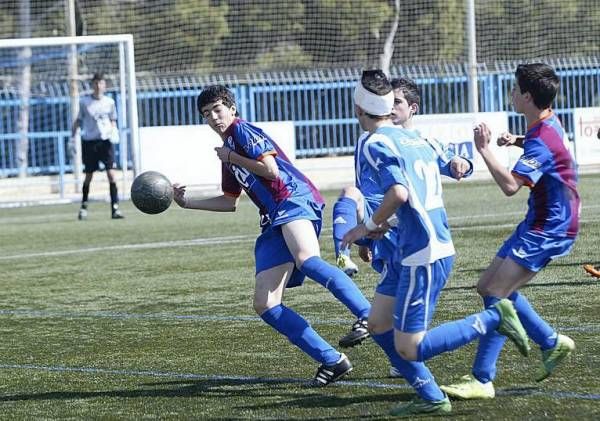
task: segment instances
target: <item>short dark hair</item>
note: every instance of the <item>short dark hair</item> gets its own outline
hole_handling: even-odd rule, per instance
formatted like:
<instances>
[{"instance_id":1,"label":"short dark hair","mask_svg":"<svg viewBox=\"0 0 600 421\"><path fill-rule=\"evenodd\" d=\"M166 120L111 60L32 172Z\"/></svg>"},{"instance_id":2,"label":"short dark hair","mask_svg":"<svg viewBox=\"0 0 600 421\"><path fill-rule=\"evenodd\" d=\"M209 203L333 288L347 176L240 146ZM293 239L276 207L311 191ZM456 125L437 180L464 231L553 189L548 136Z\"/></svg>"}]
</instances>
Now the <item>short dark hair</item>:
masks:
<instances>
[{"instance_id":1,"label":"short dark hair","mask_svg":"<svg viewBox=\"0 0 600 421\"><path fill-rule=\"evenodd\" d=\"M403 77L391 79L391 84L394 90L399 89L403 94L407 101L409 105L416 104L420 107L420 91L417 85L413 80Z\"/></svg>"},{"instance_id":2,"label":"short dark hair","mask_svg":"<svg viewBox=\"0 0 600 421\"><path fill-rule=\"evenodd\" d=\"M230 107L236 105L235 98L234 94L228 89L222 85L209 85L204 88L197 98L197 107L198 111L202 112L202 108L207 105L216 102L220 100L225 106Z\"/></svg>"},{"instance_id":3,"label":"short dark hair","mask_svg":"<svg viewBox=\"0 0 600 421\"><path fill-rule=\"evenodd\" d=\"M387 77L383 71L379 69L372 70L367 70L363 71L361 78L361 83L364 88L370 92L380 96L383 96L387 94L392 91L392 86L389 81Z\"/></svg>"},{"instance_id":4,"label":"short dark hair","mask_svg":"<svg viewBox=\"0 0 600 421\"><path fill-rule=\"evenodd\" d=\"M362 86L368 91L377 95L382 96L386 95L392 91L392 86L384 72L380 69L374 69L372 70L366 70L362 72L361 81ZM371 114L365 111L366 114L371 118L377 120L382 120L390 117L389 115L383 116L379 116Z\"/></svg>"},{"instance_id":5,"label":"short dark hair","mask_svg":"<svg viewBox=\"0 0 600 421\"><path fill-rule=\"evenodd\" d=\"M533 63L529 64L519 64L515 72L515 77L522 94L529 92L533 99L534 104L540 109L545 109L550 107L557 94L560 82L556 73L552 67L543 63Z\"/></svg>"},{"instance_id":6,"label":"short dark hair","mask_svg":"<svg viewBox=\"0 0 600 421\"><path fill-rule=\"evenodd\" d=\"M97 72L93 74L92 81L93 82L95 81L106 80L105 76L103 72Z\"/></svg>"}]
</instances>

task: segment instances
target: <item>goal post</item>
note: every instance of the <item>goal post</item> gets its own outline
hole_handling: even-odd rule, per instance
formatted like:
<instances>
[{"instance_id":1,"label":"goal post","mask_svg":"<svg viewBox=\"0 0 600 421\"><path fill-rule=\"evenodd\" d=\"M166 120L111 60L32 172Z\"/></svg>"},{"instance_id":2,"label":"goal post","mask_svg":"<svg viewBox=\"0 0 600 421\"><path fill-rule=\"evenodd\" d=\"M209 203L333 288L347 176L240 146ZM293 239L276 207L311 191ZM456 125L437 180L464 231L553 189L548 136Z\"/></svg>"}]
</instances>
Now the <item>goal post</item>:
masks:
<instances>
[{"instance_id":1,"label":"goal post","mask_svg":"<svg viewBox=\"0 0 600 421\"><path fill-rule=\"evenodd\" d=\"M35 151L35 156L29 156L26 160L27 170L26 175L54 175L54 190L62 200L69 190L78 191L81 175L81 147L78 139L71 143L70 134L71 127L81 95L91 92L89 82L93 73L100 71L105 73L110 82L107 94L116 100L120 143L116 146L118 162L122 175L120 192L122 196L128 194L128 170L132 168L134 175L138 173L139 138L133 35L128 34L91 36L0 39L0 116L4 116L4 121L0 120L0 155L6 155L0 171L0 177L23 176L14 170L15 163L9 162L16 150L26 148L25 157ZM40 158L39 148L48 149L48 161ZM19 184L41 184L27 176ZM67 155L68 147L74 147L77 153L69 159ZM28 117L25 122L14 117L23 114ZM29 79L23 90L24 74ZM21 138L26 138L22 145L18 143ZM73 72L73 62L77 66ZM49 140L53 135L57 139Z\"/></svg>"}]
</instances>

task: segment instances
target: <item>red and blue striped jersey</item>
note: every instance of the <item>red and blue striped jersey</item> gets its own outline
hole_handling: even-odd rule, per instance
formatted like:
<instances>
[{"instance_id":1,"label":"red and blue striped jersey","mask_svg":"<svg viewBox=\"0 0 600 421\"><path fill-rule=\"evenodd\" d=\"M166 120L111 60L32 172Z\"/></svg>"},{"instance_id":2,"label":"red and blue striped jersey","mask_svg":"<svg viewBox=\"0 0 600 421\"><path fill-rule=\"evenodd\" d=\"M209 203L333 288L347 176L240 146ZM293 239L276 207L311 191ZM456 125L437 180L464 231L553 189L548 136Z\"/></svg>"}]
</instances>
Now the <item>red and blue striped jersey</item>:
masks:
<instances>
[{"instance_id":1,"label":"red and blue striped jersey","mask_svg":"<svg viewBox=\"0 0 600 421\"><path fill-rule=\"evenodd\" d=\"M292 200L297 203L310 202L319 205L324 205L324 200L312 182L292 164L284 153L274 141L261 129L241 119L236 119L223 135L225 145L237 153L247 158L261 160L268 155L274 156L279 172L278 178L274 180L269 180L252 173L246 169L237 165L229 163L222 163L222 189L224 194L234 197L238 197L243 189L258 208L261 219L261 225L266 225L276 219L278 210L285 201Z\"/></svg>"},{"instance_id":2,"label":"red and blue striped jersey","mask_svg":"<svg viewBox=\"0 0 600 421\"><path fill-rule=\"evenodd\" d=\"M538 120L529 127L523 143L524 151L512 171L513 174L523 180L525 185L529 186L531 190L528 202L528 210L525 221L531 230L540 232L551 236L576 238L579 228L580 199L577 190L577 174L574 160L563 142L564 130L558 118L552 112L548 117Z\"/></svg>"}]
</instances>

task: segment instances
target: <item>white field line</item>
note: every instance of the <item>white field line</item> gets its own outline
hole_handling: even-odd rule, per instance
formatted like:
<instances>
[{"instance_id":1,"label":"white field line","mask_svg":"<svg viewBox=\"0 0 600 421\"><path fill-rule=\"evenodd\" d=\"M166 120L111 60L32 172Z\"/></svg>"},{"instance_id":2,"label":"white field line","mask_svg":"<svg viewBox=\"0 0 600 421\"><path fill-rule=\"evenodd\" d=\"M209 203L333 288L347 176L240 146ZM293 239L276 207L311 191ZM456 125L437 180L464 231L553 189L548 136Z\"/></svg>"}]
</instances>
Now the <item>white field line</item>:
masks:
<instances>
[{"instance_id":1,"label":"white field line","mask_svg":"<svg viewBox=\"0 0 600 421\"><path fill-rule=\"evenodd\" d=\"M253 242L256 238L256 234L246 235L205 238L162 242L129 244L62 250L48 252L26 253L21 254L0 256L0 261L4 260L23 259L41 257L50 257L118 250L132 250L194 246L215 245L248 242ZM486 230L490 228L510 228L516 225L513 223L500 224L494 223L486 224L458 227L451 227L451 231L480 230ZM590 219L581 219L580 223L594 222L599 220L600 218L594 218ZM330 232L332 228L324 228L321 233ZM501 216L511 215L512 213L495 214ZM477 216L464 217L468 219L479 217Z\"/></svg>"},{"instance_id":2,"label":"white field line","mask_svg":"<svg viewBox=\"0 0 600 421\"><path fill-rule=\"evenodd\" d=\"M47 252L29 253L5 256L0 256L0 260L21 259L25 258L46 257L60 256L76 254L91 253L102 251L129 250L166 248L192 246L216 245L245 242L252 242L256 240L256 235L244 235L240 236L231 236L223 237L201 238L197 239L147 243L130 244L85 248L55 251L51 252Z\"/></svg>"},{"instance_id":3,"label":"white field line","mask_svg":"<svg viewBox=\"0 0 600 421\"><path fill-rule=\"evenodd\" d=\"M103 311L76 312L72 311L58 311L46 310L22 309L0 309L0 317L4 316L32 318L91 319L141 320L155 320L171 322L183 322L187 321L198 322L257 322L262 323L263 321L260 317L247 315L216 315L157 313L134 313ZM314 318L306 314L304 316L309 320L311 324L320 325L332 325L341 326L350 324L352 320L346 319L328 319ZM595 333L600 332L600 325L593 325L569 326L557 326L556 329L560 331L571 331L587 333ZM443 323L451 320L436 319L436 322Z\"/></svg>"},{"instance_id":4,"label":"white field line","mask_svg":"<svg viewBox=\"0 0 600 421\"><path fill-rule=\"evenodd\" d=\"M308 386L310 382L306 379L294 378L260 377L246 376L216 375L148 370L130 370L90 367L76 367L27 364L0 364L0 369L9 370L29 370L49 372L76 373L98 375L162 378L172 378L188 380L209 381L236 381L243 385L277 384L288 383L297 384L301 386ZM499 389L496 393L503 396L538 396L554 398L588 400L596 401L600 399L600 393L586 393L567 391L546 391L531 389L522 390L508 389ZM388 389L409 389L412 387L404 383L390 383L374 381L359 381L341 380L327 387L354 387ZM4 396L5 401L10 400L10 396ZM17 393L14 397L19 398Z\"/></svg>"},{"instance_id":5,"label":"white field line","mask_svg":"<svg viewBox=\"0 0 600 421\"><path fill-rule=\"evenodd\" d=\"M26 216L10 216L0 217L0 224L7 224L29 222L46 222L61 220L76 221L72 214L60 213L44 213L42 214L34 214ZM526 210L524 210L505 212L480 214L455 216L449 216L449 221L458 221L476 219L489 219L501 217L516 216L525 216ZM595 209L600 208L600 205L588 205L582 207L582 211L589 209Z\"/></svg>"}]
</instances>

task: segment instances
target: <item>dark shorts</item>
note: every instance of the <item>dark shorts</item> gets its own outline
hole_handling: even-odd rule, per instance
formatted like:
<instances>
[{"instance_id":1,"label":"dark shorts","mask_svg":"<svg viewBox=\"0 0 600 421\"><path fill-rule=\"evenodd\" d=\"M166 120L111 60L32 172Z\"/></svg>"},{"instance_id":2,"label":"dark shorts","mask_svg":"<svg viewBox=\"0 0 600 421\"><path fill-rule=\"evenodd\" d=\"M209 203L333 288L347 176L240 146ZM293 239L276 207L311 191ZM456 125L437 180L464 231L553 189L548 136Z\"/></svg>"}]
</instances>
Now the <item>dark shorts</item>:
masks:
<instances>
[{"instance_id":1,"label":"dark shorts","mask_svg":"<svg viewBox=\"0 0 600 421\"><path fill-rule=\"evenodd\" d=\"M84 166L84 173L91 173L99 170L99 164L101 161L106 169L112 169L115 165L115 153L113 144L108 140L82 140L82 159Z\"/></svg>"}]
</instances>

